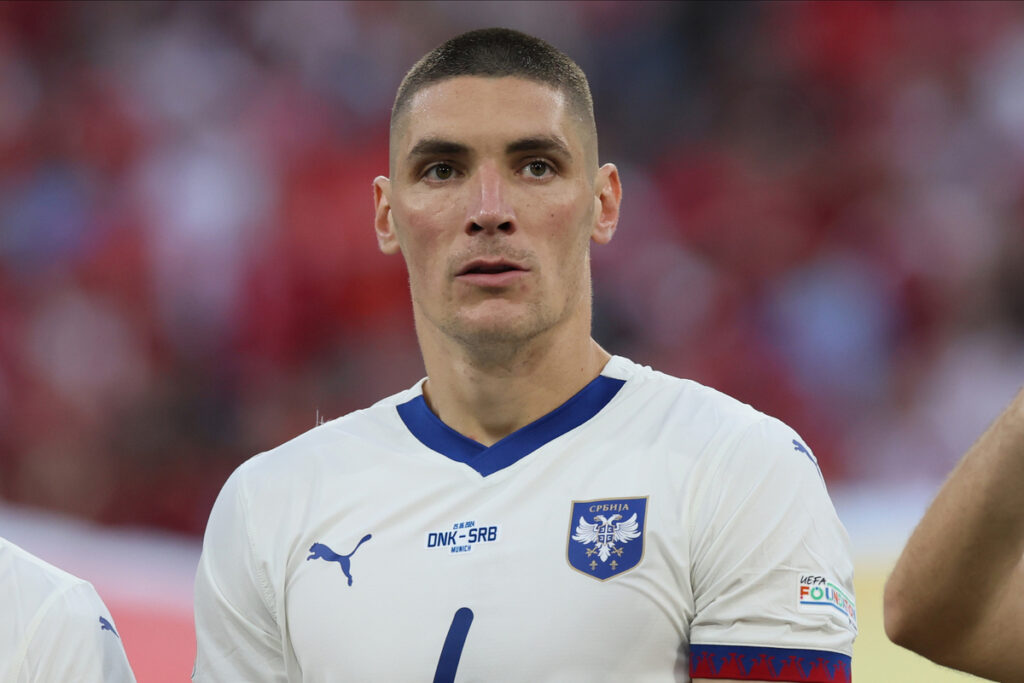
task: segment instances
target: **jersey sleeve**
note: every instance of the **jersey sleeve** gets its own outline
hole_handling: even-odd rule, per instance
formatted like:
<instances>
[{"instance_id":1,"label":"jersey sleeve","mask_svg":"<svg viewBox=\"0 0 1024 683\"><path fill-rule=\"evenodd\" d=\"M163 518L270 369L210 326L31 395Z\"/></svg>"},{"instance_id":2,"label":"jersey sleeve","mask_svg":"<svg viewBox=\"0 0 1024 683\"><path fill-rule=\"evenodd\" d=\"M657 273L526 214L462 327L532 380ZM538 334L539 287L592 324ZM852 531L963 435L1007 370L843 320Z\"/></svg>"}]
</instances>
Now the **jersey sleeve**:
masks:
<instances>
[{"instance_id":1,"label":"jersey sleeve","mask_svg":"<svg viewBox=\"0 0 1024 683\"><path fill-rule=\"evenodd\" d=\"M52 595L40 610L35 624L30 626L22 671L32 681L80 681L84 683L134 683L135 679L113 619L93 587L85 581L79 581Z\"/></svg>"},{"instance_id":2,"label":"jersey sleeve","mask_svg":"<svg viewBox=\"0 0 1024 683\"><path fill-rule=\"evenodd\" d=\"M846 683L851 681L852 644L856 633L856 611L853 588L853 567L848 537L836 515L815 458L796 433L777 420L765 417L753 425L711 467L694 513L692 575L696 613L691 624L690 675L696 678L772 681Z\"/></svg>"},{"instance_id":3,"label":"jersey sleeve","mask_svg":"<svg viewBox=\"0 0 1024 683\"><path fill-rule=\"evenodd\" d=\"M265 565L258 560L250 527L251 519L244 481L245 469L244 465L231 475L216 500L207 527L196 578L194 607L197 644L197 653L192 679L197 682L243 681L255 683L286 681L287 677L282 648L282 639Z\"/></svg>"}]
</instances>

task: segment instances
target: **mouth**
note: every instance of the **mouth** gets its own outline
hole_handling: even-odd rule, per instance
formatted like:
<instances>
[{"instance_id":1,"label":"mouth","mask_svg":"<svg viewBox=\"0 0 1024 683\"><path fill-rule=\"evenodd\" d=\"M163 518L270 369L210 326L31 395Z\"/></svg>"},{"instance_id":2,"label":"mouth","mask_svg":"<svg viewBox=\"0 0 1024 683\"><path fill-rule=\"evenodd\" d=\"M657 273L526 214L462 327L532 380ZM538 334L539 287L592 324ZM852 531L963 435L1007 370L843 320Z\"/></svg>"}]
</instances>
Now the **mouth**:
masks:
<instances>
[{"instance_id":1,"label":"mouth","mask_svg":"<svg viewBox=\"0 0 1024 683\"><path fill-rule=\"evenodd\" d=\"M481 259L476 259L465 265L457 272L457 276L480 274L486 275L499 274L514 271L521 271L526 272L525 268L515 263L502 259L493 260Z\"/></svg>"},{"instance_id":2,"label":"mouth","mask_svg":"<svg viewBox=\"0 0 1024 683\"><path fill-rule=\"evenodd\" d=\"M488 287L500 287L510 285L529 272L528 268L513 261L501 258L493 259L484 258L471 261L462 266L456 273L456 279L468 283Z\"/></svg>"}]
</instances>

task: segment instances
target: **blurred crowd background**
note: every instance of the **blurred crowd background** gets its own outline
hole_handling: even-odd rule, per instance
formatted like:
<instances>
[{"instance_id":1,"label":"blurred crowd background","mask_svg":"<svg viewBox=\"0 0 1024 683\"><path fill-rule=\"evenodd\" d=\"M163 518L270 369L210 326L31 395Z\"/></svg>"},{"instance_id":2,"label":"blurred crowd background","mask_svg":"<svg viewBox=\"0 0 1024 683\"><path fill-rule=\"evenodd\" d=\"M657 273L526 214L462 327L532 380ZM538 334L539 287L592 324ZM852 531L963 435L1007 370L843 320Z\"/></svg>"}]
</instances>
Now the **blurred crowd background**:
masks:
<instances>
[{"instance_id":1,"label":"blurred crowd background","mask_svg":"<svg viewBox=\"0 0 1024 683\"><path fill-rule=\"evenodd\" d=\"M1017 3L644 3L631 1L543 3L232 2L0 3L0 499L102 521L201 533L217 490L238 463L313 426L413 384L423 373L414 337L403 263L378 253L372 228L371 180L387 171L388 116L396 85L416 58L456 32L491 25L511 26L546 38L581 63L594 91L602 160L618 163L625 187L624 212L616 240L594 250L596 339L612 352L714 386L792 424L814 448L830 485L939 480L1024 381L1024 5Z\"/></svg>"}]
</instances>

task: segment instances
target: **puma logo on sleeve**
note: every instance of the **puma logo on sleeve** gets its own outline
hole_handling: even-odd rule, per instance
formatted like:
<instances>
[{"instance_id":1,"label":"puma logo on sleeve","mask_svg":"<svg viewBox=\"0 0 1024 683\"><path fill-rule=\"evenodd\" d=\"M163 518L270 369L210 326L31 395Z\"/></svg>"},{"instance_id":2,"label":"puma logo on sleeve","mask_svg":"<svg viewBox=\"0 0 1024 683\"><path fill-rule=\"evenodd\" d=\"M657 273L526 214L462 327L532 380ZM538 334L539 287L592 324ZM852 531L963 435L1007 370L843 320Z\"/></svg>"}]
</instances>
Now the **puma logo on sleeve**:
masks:
<instances>
[{"instance_id":1,"label":"puma logo on sleeve","mask_svg":"<svg viewBox=\"0 0 1024 683\"><path fill-rule=\"evenodd\" d=\"M356 545L351 552L345 555L339 554L334 551L328 546L322 543L313 543L309 549L310 554L306 559L306 561L320 559L330 562L337 562L340 566L344 574L347 578L347 582L350 587L353 583L353 579L350 571L351 563L350 559L361 545L372 538L372 534L366 534Z\"/></svg>"}]
</instances>

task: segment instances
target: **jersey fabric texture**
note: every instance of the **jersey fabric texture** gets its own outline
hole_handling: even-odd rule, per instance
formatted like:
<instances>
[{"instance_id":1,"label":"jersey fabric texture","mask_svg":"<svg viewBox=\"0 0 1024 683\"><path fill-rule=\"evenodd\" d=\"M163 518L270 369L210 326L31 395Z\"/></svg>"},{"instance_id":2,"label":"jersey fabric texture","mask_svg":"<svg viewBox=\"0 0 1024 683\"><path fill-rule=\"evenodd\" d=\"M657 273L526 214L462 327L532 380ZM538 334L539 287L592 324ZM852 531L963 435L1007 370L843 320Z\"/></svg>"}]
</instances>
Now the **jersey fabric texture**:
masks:
<instances>
[{"instance_id":1,"label":"jersey fabric texture","mask_svg":"<svg viewBox=\"0 0 1024 683\"><path fill-rule=\"evenodd\" d=\"M71 681L86 683L126 683L135 681L113 620L92 585L45 562L0 537L0 683L45 683Z\"/></svg>"},{"instance_id":2,"label":"jersey fabric texture","mask_svg":"<svg viewBox=\"0 0 1024 683\"><path fill-rule=\"evenodd\" d=\"M449 429L428 409L421 385L321 426L240 466L226 482L210 516L196 581L197 681L585 681L686 682L692 677L771 681L850 681L850 659L856 626L849 541L829 499L813 455L788 426L720 393L613 356L600 376L558 409L487 448Z\"/></svg>"}]
</instances>

